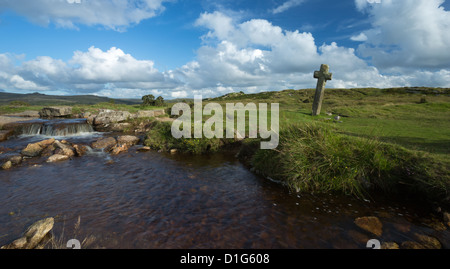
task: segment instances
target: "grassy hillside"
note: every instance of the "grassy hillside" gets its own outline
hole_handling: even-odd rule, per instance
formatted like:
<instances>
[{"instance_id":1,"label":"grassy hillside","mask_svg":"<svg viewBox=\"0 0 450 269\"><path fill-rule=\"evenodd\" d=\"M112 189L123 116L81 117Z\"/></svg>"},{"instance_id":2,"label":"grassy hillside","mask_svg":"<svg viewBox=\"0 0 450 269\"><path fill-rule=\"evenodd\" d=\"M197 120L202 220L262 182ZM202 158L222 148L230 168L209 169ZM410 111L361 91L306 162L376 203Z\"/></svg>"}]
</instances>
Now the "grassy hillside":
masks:
<instances>
[{"instance_id":1,"label":"grassy hillside","mask_svg":"<svg viewBox=\"0 0 450 269\"><path fill-rule=\"evenodd\" d=\"M129 104L127 105L139 104L143 101L135 99L113 99L109 98L90 95L64 96L55 96L42 94L38 93L28 94L19 94L0 92L0 105L7 105L13 102L24 102L32 106L55 105L73 105L80 104L91 105L104 102L113 102L117 104Z\"/></svg>"}]
</instances>

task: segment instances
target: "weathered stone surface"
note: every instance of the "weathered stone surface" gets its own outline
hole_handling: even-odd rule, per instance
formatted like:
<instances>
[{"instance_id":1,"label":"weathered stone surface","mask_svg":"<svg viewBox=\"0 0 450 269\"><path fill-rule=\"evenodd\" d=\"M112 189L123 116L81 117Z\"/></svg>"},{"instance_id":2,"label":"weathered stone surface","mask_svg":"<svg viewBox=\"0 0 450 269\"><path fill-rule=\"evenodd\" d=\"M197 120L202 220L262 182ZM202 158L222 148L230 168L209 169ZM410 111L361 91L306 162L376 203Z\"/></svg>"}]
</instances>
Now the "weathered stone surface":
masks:
<instances>
[{"instance_id":1,"label":"weathered stone surface","mask_svg":"<svg viewBox=\"0 0 450 269\"><path fill-rule=\"evenodd\" d=\"M81 157L81 156L85 155L88 150L89 150L87 146L85 145L80 145L77 144L73 145L73 147L77 156Z\"/></svg>"},{"instance_id":2,"label":"weathered stone surface","mask_svg":"<svg viewBox=\"0 0 450 269\"><path fill-rule=\"evenodd\" d=\"M51 156L47 159L48 164L49 163L51 163L65 161L69 159L69 156L60 154L55 154Z\"/></svg>"},{"instance_id":3,"label":"weathered stone surface","mask_svg":"<svg viewBox=\"0 0 450 269\"><path fill-rule=\"evenodd\" d=\"M398 244L394 242L383 242L381 245L381 249L398 249L400 248Z\"/></svg>"},{"instance_id":4,"label":"weathered stone surface","mask_svg":"<svg viewBox=\"0 0 450 269\"><path fill-rule=\"evenodd\" d=\"M44 157L48 157L54 154L55 148L56 147L52 144L44 148L40 155L40 156Z\"/></svg>"},{"instance_id":5,"label":"weathered stone surface","mask_svg":"<svg viewBox=\"0 0 450 269\"><path fill-rule=\"evenodd\" d=\"M8 170L12 168L12 163L11 161L7 161L0 167L4 170Z\"/></svg>"},{"instance_id":6,"label":"weathered stone surface","mask_svg":"<svg viewBox=\"0 0 450 269\"><path fill-rule=\"evenodd\" d=\"M135 145L140 141L139 137L129 135L125 135L123 136L119 136L117 139L118 144L125 144L131 146Z\"/></svg>"},{"instance_id":7,"label":"weathered stone surface","mask_svg":"<svg viewBox=\"0 0 450 269\"><path fill-rule=\"evenodd\" d=\"M71 115L72 113L72 107L64 106L60 106L62 107L46 107L39 111L39 114L41 118L64 117L67 117Z\"/></svg>"},{"instance_id":8,"label":"weathered stone surface","mask_svg":"<svg viewBox=\"0 0 450 269\"><path fill-rule=\"evenodd\" d=\"M132 114L130 112L126 111L103 110L102 110L100 112L95 118L93 122L94 125L103 125L125 121L130 118L132 118Z\"/></svg>"},{"instance_id":9,"label":"weathered stone surface","mask_svg":"<svg viewBox=\"0 0 450 269\"><path fill-rule=\"evenodd\" d=\"M362 229L371 233L377 236L381 236L382 234L382 228L383 226L381 222L378 218L373 216L368 216L370 217L364 217L358 218L355 220L355 224Z\"/></svg>"},{"instance_id":10,"label":"weathered stone surface","mask_svg":"<svg viewBox=\"0 0 450 269\"><path fill-rule=\"evenodd\" d=\"M116 139L112 137L107 137L109 138L102 138L92 143L92 148L95 149L103 149L106 151L108 151L112 149L117 143Z\"/></svg>"},{"instance_id":11,"label":"weathered stone surface","mask_svg":"<svg viewBox=\"0 0 450 269\"><path fill-rule=\"evenodd\" d=\"M48 218L36 222L28 228L22 237L14 241L10 244L2 247L2 249L33 249L37 247L39 243L43 240L53 227L54 223L54 218Z\"/></svg>"},{"instance_id":12,"label":"weathered stone surface","mask_svg":"<svg viewBox=\"0 0 450 269\"><path fill-rule=\"evenodd\" d=\"M9 136L13 135L14 131L12 130L0 130L0 142L7 140Z\"/></svg>"},{"instance_id":13,"label":"weathered stone surface","mask_svg":"<svg viewBox=\"0 0 450 269\"><path fill-rule=\"evenodd\" d=\"M39 145L44 148L54 143L55 141L55 139L53 138L45 140L44 140L37 143Z\"/></svg>"},{"instance_id":14,"label":"weathered stone surface","mask_svg":"<svg viewBox=\"0 0 450 269\"><path fill-rule=\"evenodd\" d=\"M71 157L75 155L74 149L72 147L57 140L54 143L54 144L57 149L61 149L61 153L59 154L65 155L69 157Z\"/></svg>"},{"instance_id":15,"label":"weathered stone surface","mask_svg":"<svg viewBox=\"0 0 450 269\"><path fill-rule=\"evenodd\" d=\"M157 117L165 114L165 112L162 108L161 110L154 110L154 114L156 118Z\"/></svg>"},{"instance_id":16,"label":"weathered stone surface","mask_svg":"<svg viewBox=\"0 0 450 269\"><path fill-rule=\"evenodd\" d=\"M152 109L151 111L141 110L143 111L139 111L136 113L134 115L135 118L148 118L155 117L155 113Z\"/></svg>"},{"instance_id":17,"label":"weathered stone surface","mask_svg":"<svg viewBox=\"0 0 450 269\"><path fill-rule=\"evenodd\" d=\"M165 114L165 113L164 109L158 109L154 110L143 110L139 111L132 116L135 118L146 118L157 117Z\"/></svg>"},{"instance_id":18,"label":"weathered stone surface","mask_svg":"<svg viewBox=\"0 0 450 269\"><path fill-rule=\"evenodd\" d=\"M329 66L325 64L322 64L320 70L321 71L315 71L314 74L314 78L318 79L315 96L313 104L313 109L312 115L315 116L320 115L321 109L322 104L324 96L326 81L328 80L332 80L332 75L329 71Z\"/></svg>"},{"instance_id":19,"label":"weathered stone surface","mask_svg":"<svg viewBox=\"0 0 450 269\"><path fill-rule=\"evenodd\" d=\"M27 147L21 151L21 154L28 157L36 157L40 155L43 150L43 148L37 143L33 143L35 144L31 144L27 145Z\"/></svg>"},{"instance_id":20,"label":"weathered stone surface","mask_svg":"<svg viewBox=\"0 0 450 269\"><path fill-rule=\"evenodd\" d=\"M35 157L39 156L46 147L54 143L55 141L55 139L51 138L53 139L50 139L35 143L31 144L28 144L26 148L21 151L21 154L28 157Z\"/></svg>"}]
</instances>

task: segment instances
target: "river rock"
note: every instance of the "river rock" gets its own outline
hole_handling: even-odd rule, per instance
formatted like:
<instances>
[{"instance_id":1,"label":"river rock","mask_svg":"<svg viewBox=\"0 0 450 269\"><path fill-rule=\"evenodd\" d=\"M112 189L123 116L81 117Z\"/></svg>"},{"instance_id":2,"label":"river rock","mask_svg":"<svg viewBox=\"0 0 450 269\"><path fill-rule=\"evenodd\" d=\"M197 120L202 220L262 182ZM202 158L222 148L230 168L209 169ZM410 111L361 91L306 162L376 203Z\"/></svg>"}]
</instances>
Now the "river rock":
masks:
<instances>
[{"instance_id":1,"label":"river rock","mask_svg":"<svg viewBox=\"0 0 450 269\"><path fill-rule=\"evenodd\" d=\"M48 164L49 163L51 163L65 161L69 159L69 156L60 154L55 154L51 156L47 159Z\"/></svg>"},{"instance_id":2,"label":"river rock","mask_svg":"<svg viewBox=\"0 0 450 269\"><path fill-rule=\"evenodd\" d=\"M117 139L118 144L123 144L131 146L135 145L140 141L139 137L129 135L125 135L123 136L119 136Z\"/></svg>"},{"instance_id":3,"label":"river rock","mask_svg":"<svg viewBox=\"0 0 450 269\"><path fill-rule=\"evenodd\" d=\"M61 152L59 152L59 154L68 156L69 157L73 157L75 154L74 149L70 146L61 142L60 143L57 139L54 143L54 144L56 148L61 150Z\"/></svg>"},{"instance_id":4,"label":"river rock","mask_svg":"<svg viewBox=\"0 0 450 269\"><path fill-rule=\"evenodd\" d=\"M80 157L86 154L86 153L89 149L88 146L84 145L82 145L74 144L73 147L75 151L76 155Z\"/></svg>"},{"instance_id":5,"label":"river rock","mask_svg":"<svg viewBox=\"0 0 450 269\"><path fill-rule=\"evenodd\" d=\"M56 149L54 145L55 144L51 144L44 148L40 155L40 156L44 157L48 157L54 154L55 149Z\"/></svg>"},{"instance_id":6,"label":"river rock","mask_svg":"<svg viewBox=\"0 0 450 269\"><path fill-rule=\"evenodd\" d=\"M13 165L18 165L22 162L23 158L21 155L16 155L11 157L10 156L9 160L12 164Z\"/></svg>"},{"instance_id":7,"label":"river rock","mask_svg":"<svg viewBox=\"0 0 450 269\"><path fill-rule=\"evenodd\" d=\"M117 143L116 139L112 137L107 137L109 138L102 138L92 143L92 148L95 149L104 149L104 151L110 151Z\"/></svg>"},{"instance_id":8,"label":"river rock","mask_svg":"<svg viewBox=\"0 0 450 269\"><path fill-rule=\"evenodd\" d=\"M46 147L54 143L55 139L51 138L53 139L50 139L35 143L31 144L28 144L26 148L21 151L21 154L28 157L35 157L39 156Z\"/></svg>"},{"instance_id":9,"label":"river rock","mask_svg":"<svg viewBox=\"0 0 450 269\"><path fill-rule=\"evenodd\" d=\"M116 144L111 150L111 154L113 155L117 155L124 152L127 152L130 146L131 145L123 144Z\"/></svg>"},{"instance_id":10,"label":"river rock","mask_svg":"<svg viewBox=\"0 0 450 269\"><path fill-rule=\"evenodd\" d=\"M4 170L8 170L12 168L12 163L11 161L7 161L0 167Z\"/></svg>"},{"instance_id":11,"label":"river rock","mask_svg":"<svg viewBox=\"0 0 450 269\"><path fill-rule=\"evenodd\" d=\"M14 241L10 244L2 247L2 249L33 249L37 247L39 243L43 240L53 227L54 223L54 218L48 218L36 222L28 228L22 237Z\"/></svg>"},{"instance_id":12,"label":"river rock","mask_svg":"<svg viewBox=\"0 0 450 269\"><path fill-rule=\"evenodd\" d=\"M65 117L67 117L71 115L72 113L72 107L64 106L60 106L62 107L46 107L39 111L39 116L42 118Z\"/></svg>"},{"instance_id":13,"label":"river rock","mask_svg":"<svg viewBox=\"0 0 450 269\"><path fill-rule=\"evenodd\" d=\"M0 130L0 142L7 140L9 136L13 135L14 131L12 130Z\"/></svg>"},{"instance_id":14,"label":"river rock","mask_svg":"<svg viewBox=\"0 0 450 269\"><path fill-rule=\"evenodd\" d=\"M371 233L379 237L382 235L382 228L383 226L381 222L378 218L373 216L368 216L370 217L364 217L358 218L355 220L355 224L362 229Z\"/></svg>"}]
</instances>

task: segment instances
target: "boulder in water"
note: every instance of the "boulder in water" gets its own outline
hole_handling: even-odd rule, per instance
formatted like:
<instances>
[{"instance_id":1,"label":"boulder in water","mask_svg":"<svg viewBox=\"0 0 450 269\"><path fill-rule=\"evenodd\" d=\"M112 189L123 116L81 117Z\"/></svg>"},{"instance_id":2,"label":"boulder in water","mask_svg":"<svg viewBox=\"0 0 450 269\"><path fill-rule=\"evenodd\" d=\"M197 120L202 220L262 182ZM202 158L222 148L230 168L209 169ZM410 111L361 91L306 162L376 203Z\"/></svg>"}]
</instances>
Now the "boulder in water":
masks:
<instances>
[{"instance_id":1,"label":"boulder in water","mask_svg":"<svg viewBox=\"0 0 450 269\"><path fill-rule=\"evenodd\" d=\"M45 118L62 117L67 117L71 115L72 113L72 107L64 106L60 106L62 107L46 107L39 111L39 114L41 118Z\"/></svg>"},{"instance_id":2,"label":"boulder in water","mask_svg":"<svg viewBox=\"0 0 450 269\"><path fill-rule=\"evenodd\" d=\"M82 145L74 144L73 147L76 154L76 155L80 157L86 154L86 153L89 149L88 146L84 145Z\"/></svg>"},{"instance_id":3,"label":"boulder in water","mask_svg":"<svg viewBox=\"0 0 450 269\"><path fill-rule=\"evenodd\" d=\"M1 249L33 249L37 247L43 240L53 227L54 223L54 218L48 218L36 222L28 228L22 237L12 242L11 244L1 247Z\"/></svg>"},{"instance_id":4,"label":"boulder in water","mask_svg":"<svg viewBox=\"0 0 450 269\"><path fill-rule=\"evenodd\" d=\"M116 139L112 137L107 137L109 138L102 138L92 143L92 148L95 149L104 149L104 151L110 151L117 143Z\"/></svg>"},{"instance_id":5,"label":"boulder in water","mask_svg":"<svg viewBox=\"0 0 450 269\"><path fill-rule=\"evenodd\" d=\"M54 143L55 141L55 139L51 138L53 139L50 139L35 143L31 144L28 144L26 148L21 151L21 154L28 157L35 157L39 156L46 147Z\"/></svg>"},{"instance_id":6,"label":"boulder in water","mask_svg":"<svg viewBox=\"0 0 450 269\"><path fill-rule=\"evenodd\" d=\"M12 163L11 161L7 161L0 167L4 170L8 170L12 168Z\"/></svg>"},{"instance_id":7,"label":"boulder in water","mask_svg":"<svg viewBox=\"0 0 450 269\"><path fill-rule=\"evenodd\" d=\"M59 154L69 156L67 157L71 157L75 155L75 151L74 150L71 146L64 144L61 142L57 140L54 143L54 144L56 148L61 150L61 152L59 152Z\"/></svg>"}]
</instances>

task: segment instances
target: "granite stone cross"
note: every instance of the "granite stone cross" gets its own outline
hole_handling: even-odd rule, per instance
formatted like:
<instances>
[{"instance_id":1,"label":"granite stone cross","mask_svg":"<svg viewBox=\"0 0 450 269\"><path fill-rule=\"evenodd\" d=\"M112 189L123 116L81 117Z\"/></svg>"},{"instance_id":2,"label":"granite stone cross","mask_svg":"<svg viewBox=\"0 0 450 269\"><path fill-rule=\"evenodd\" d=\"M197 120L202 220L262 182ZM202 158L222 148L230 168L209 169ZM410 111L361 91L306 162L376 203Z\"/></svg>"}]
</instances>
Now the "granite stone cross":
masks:
<instances>
[{"instance_id":1,"label":"granite stone cross","mask_svg":"<svg viewBox=\"0 0 450 269\"><path fill-rule=\"evenodd\" d=\"M321 71L315 71L314 74L314 78L318 79L313 106L312 113L313 116L316 116L320 114L322 104L325 90L326 81L328 80L332 80L332 73L329 73L329 66L325 64L322 64L320 70Z\"/></svg>"}]
</instances>

